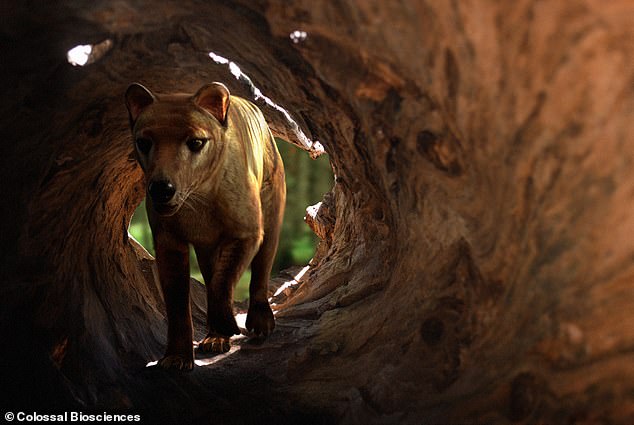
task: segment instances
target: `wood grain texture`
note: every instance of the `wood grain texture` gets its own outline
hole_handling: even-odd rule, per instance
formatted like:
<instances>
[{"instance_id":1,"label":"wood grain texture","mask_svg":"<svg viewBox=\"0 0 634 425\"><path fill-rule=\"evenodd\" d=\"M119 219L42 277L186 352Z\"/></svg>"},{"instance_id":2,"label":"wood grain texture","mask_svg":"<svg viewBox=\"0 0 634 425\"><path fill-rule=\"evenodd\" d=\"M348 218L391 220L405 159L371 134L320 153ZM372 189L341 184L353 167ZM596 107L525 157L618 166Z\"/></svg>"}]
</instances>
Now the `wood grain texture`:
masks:
<instances>
[{"instance_id":1,"label":"wood grain texture","mask_svg":"<svg viewBox=\"0 0 634 425\"><path fill-rule=\"evenodd\" d=\"M138 411L153 418L248 423L266 418L331 423L631 423L634 419L634 46L633 7L630 1L503 2L361 1L161 2L122 0L114 3L68 2L63 8L15 6L2 22L5 91L1 107L0 175L5 186L0 227L3 243L1 334L5 343L2 355L10 405L80 405ZM140 372L145 362L159 357L165 338L163 308L150 261L127 239L127 222L142 197L141 172L133 162L122 93L132 80L164 92L192 91L203 83L223 80L235 94L248 95L246 88L207 56L209 50L235 61L263 92L288 109L310 137L324 144L336 174L327 233L333 242L279 308L276 332L262 347L240 342L241 351L181 377ZM112 38L113 48L99 61L80 69L66 64L65 53L72 45ZM279 112L263 108L276 136L294 138ZM296 44L288 36L297 29L308 35ZM203 317L199 297L193 315Z\"/></svg>"}]
</instances>

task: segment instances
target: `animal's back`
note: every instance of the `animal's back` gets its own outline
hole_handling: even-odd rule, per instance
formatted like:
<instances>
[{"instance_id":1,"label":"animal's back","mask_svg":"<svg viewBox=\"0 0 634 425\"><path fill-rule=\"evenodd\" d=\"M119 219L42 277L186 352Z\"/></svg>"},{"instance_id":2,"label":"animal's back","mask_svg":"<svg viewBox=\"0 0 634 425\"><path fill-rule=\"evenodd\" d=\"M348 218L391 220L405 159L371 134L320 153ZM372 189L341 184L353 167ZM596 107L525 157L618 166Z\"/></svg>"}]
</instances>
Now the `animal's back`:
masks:
<instances>
[{"instance_id":1,"label":"animal's back","mask_svg":"<svg viewBox=\"0 0 634 425\"><path fill-rule=\"evenodd\" d=\"M233 95L231 98L228 116L230 129L235 132L236 139L242 141L244 148L244 160L248 170L257 183L258 187L261 187L263 182L277 165L279 156L270 130L266 122L262 113L254 104L247 100Z\"/></svg>"}]
</instances>

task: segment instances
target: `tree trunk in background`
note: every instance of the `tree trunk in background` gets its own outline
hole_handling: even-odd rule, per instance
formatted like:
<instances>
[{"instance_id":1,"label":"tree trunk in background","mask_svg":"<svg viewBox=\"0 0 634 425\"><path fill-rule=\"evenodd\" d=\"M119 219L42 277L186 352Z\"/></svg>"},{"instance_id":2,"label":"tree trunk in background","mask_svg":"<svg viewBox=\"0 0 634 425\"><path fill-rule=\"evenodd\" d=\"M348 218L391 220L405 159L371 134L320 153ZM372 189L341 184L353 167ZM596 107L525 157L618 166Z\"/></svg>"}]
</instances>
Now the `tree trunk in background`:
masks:
<instances>
[{"instance_id":1,"label":"tree trunk in background","mask_svg":"<svg viewBox=\"0 0 634 425\"><path fill-rule=\"evenodd\" d=\"M634 419L634 51L633 5L630 1L500 2L365 1L219 2L172 1L159 3L123 0L114 4L83 1L16 5L5 11L1 26L3 48L0 169L3 184L1 322L3 410L62 408L138 412L151 421L255 422L436 423L632 423ZM193 91L208 81L225 81L233 94L248 95L246 87L206 54L211 51L235 61L265 94L289 110L309 137L321 141L329 155L336 177L328 212L336 217L329 251L297 282L290 280L285 299L277 298L277 332L263 346L236 340L241 349L182 376L143 369L144 364L161 356L166 330L153 264L126 236L130 216L143 197L142 174L134 162L122 95L129 82L138 81L158 92ZM77 44L96 43L111 38L113 48L93 64L75 68L66 63L66 51ZM276 135L292 141L299 140L279 113L263 107ZM200 337L204 305L195 285L195 323ZM308 35L295 43L288 36L298 29Z\"/></svg>"}]
</instances>

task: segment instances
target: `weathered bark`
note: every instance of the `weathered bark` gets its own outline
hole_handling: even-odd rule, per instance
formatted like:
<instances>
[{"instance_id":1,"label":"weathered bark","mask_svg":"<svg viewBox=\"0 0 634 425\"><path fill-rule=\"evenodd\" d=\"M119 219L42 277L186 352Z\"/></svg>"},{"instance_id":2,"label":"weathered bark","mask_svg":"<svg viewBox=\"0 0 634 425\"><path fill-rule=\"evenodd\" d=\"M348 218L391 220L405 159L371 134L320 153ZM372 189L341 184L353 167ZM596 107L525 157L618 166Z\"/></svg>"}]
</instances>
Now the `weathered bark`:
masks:
<instances>
[{"instance_id":1,"label":"weathered bark","mask_svg":"<svg viewBox=\"0 0 634 425\"><path fill-rule=\"evenodd\" d=\"M4 183L2 217L2 368L5 411L66 406L141 412L146 419L240 423L276 418L281 421L415 423L631 423L634 419L634 95L634 27L630 24L634 6L628 0L546 2L316 1L153 2L124 0L113 4L77 1L6 7L2 24L4 94L0 118L2 133L0 175ZM289 110L310 138L321 141L330 156L337 179L331 195L335 224L321 230L332 239L325 254L278 306L276 334L261 346L239 340L240 350L183 376L142 369L146 362L159 357L165 340L163 308L151 262L127 237L127 223L143 195L140 171L133 161L122 94L129 82L137 80L158 91L193 91L205 81L224 81L235 94L248 95L248 90L206 54L211 51L235 61L261 90ZM65 51L77 44L96 43L111 38L113 48L86 68L67 65ZM277 135L300 143L280 113L263 109ZM307 32L296 44L288 37L295 29ZM198 327L205 306L196 305Z\"/></svg>"}]
</instances>

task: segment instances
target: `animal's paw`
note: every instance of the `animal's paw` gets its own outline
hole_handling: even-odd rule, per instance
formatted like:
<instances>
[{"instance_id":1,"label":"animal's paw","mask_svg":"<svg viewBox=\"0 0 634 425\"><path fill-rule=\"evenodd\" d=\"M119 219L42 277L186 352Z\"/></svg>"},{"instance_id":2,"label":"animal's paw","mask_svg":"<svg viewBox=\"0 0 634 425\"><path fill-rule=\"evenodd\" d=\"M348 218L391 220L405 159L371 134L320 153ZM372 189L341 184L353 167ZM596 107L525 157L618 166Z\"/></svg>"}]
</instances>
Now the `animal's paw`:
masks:
<instances>
[{"instance_id":1,"label":"animal's paw","mask_svg":"<svg viewBox=\"0 0 634 425\"><path fill-rule=\"evenodd\" d=\"M194 360L185 356L181 355L167 355L158 361L157 365L163 369L169 370L170 369L174 370L191 371L194 365Z\"/></svg>"},{"instance_id":2,"label":"animal's paw","mask_svg":"<svg viewBox=\"0 0 634 425\"><path fill-rule=\"evenodd\" d=\"M231 347L230 344L230 337L214 333L211 333L207 336L199 343L198 348L201 351L207 353L225 353L229 351Z\"/></svg>"},{"instance_id":3,"label":"animal's paw","mask_svg":"<svg viewBox=\"0 0 634 425\"><path fill-rule=\"evenodd\" d=\"M209 336L217 336L221 335L225 336L238 335L240 334L240 330L233 315L232 309L221 308L223 307L208 306L208 320L210 325L209 330Z\"/></svg>"},{"instance_id":4,"label":"animal's paw","mask_svg":"<svg viewBox=\"0 0 634 425\"><path fill-rule=\"evenodd\" d=\"M252 332L256 335L262 335L266 337L271 334L275 326L275 322L273 314L268 302L258 303L250 305L247 316L246 325L247 330Z\"/></svg>"}]
</instances>

